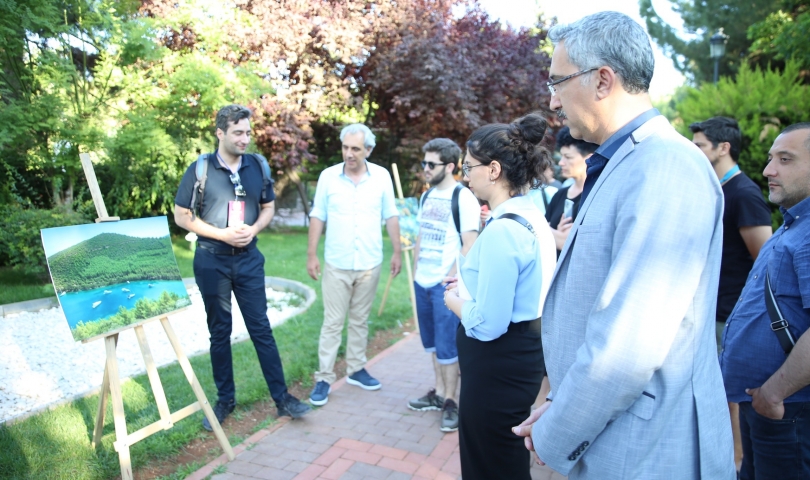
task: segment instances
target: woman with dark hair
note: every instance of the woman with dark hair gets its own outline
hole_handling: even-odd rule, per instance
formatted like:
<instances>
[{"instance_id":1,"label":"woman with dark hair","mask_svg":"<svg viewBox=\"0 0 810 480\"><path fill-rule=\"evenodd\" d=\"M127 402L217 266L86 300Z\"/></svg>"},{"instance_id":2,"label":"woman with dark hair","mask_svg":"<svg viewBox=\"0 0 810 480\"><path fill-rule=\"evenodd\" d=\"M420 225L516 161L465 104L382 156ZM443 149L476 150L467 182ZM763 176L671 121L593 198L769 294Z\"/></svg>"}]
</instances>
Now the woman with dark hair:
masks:
<instances>
[{"instance_id":1,"label":"woman with dark hair","mask_svg":"<svg viewBox=\"0 0 810 480\"><path fill-rule=\"evenodd\" d=\"M459 435L462 476L465 480L507 478L511 480L530 480L530 458L521 438L512 433L511 428L526 419L538 393L544 372L540 325L540 315L556 261L554 238L542 214L524 192L536 181L545 181L543 175L549 163L549 153L539 145L547 128L546 120L538 114L530 114L509 124L490 124L477 129L469 138L462 170L471 190L480 199L489 202L493 217L465 258L460 258L458 282L450 284L445 294L445 304L462 320L456 336L460 368L463 375L459 400Z\"/></svg>"}]
</instances>

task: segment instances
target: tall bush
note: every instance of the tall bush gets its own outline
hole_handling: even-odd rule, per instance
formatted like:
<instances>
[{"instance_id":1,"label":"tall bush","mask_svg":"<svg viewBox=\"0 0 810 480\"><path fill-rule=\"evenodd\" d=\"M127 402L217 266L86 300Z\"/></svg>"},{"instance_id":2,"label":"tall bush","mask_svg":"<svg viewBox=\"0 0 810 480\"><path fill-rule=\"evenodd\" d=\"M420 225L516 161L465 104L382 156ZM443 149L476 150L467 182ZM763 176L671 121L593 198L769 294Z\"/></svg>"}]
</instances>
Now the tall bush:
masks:
<instances>
[{"instance_id":1,"label":"tall bush","mask_svg":"<svg viewBox=\"0 0 810 480\"><path fill-rule=\"evenodd\" d=\"M680 132L690 138L689 124L716 116L726 116L736 119L740 126L743 138L743 146L739 160L741 169L764 188L768 186L762 174L767 162L768 152L774 140L781 130L794 123L810 121L810 87L801 84L799 63L789 61L783 71L752 69L744 64L735 79L721 78L717 84L705 84L698 88L690 88L685 99L675 106L678 116L673 123Z\"/></svg>"},{"instance_id":2,"label":"tall bush","mask_svg":"<svg viewBox=\"0 0 810 480\"><path fill-rule=\"evenodd\" d=\"M24 207L19 205L0 206L0 265L12 266L16 269L45 276L47 272L47 263L41 240L40 229L89 223L89 220L79 213L62 208L57 208L50 210Z\"/></svg>"}]
</instances>

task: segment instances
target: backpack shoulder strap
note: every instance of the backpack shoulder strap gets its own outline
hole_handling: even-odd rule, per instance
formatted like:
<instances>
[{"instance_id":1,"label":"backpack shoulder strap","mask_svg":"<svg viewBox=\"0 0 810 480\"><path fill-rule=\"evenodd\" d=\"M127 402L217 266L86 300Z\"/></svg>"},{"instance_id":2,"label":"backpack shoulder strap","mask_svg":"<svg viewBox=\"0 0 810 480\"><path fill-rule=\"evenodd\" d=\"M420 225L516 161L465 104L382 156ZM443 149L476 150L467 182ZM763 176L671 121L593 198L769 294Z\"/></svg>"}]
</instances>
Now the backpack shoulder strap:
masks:
<instances>
[{"instance_id":1,"label":"backpack shoulder strap","mask_svg":"<svg viewBox=\"0 0 810 480\"><path fill-rule=\"evenodd\" d=\"M460 226L459 199L460 192L463 187L464 189L463 184L457 183L454 189L451 200L451 210L456 230L460 236L461 235Z\"/></svg>"},{"instance_id":2,"label":"backpack shoulder strap","mask_svg":"<svg viewBox=\"0 0 810 480\"><path fill-rule=\"evenodd\" d=\"M266 194L267 186L273 183L270 169L269 164L267 160L263 155L256 153L252 154L249 154L258 164L262 173L263 183L263 188L261 197L264 201L266 198Z\"/></svg>"},{"instance_id":3,"label":"backpack shoulder strap","mask_svg":"<svg viewBox=\"0 0 810 480\"><path fill-rule=\"evenodd\" d=\"M549 200L547 197L546 188L545 184L540 187L541 192L541 196L543 201L544 207L547 212L549 204Z\"/></svg>"},{"instance_id":4,"label":"backpack shoulder strap","mask_svg":"<svg viewBox=\"0 0 810 480\"><path fill-rule=\"evenodd\" d=\"M522 225L530 231L535 237L537 236L536 232L531 224L523 217L517 214L511 213L505 213L498 217L498 219L504 218L505 219L510 219Z\"/></svg>"},{"instance_id":5,"label":"backpack shoulder strap","mask_svg":"<svg viewBox=\"0 0 810 480\"><path fill-rule=\"evenodd\" d=\"M200 154L196 160L195 171L196 180L193 188L191 202L189 208L192 214L192 222L198 214L197 212L201 209L207 177L207 172L210 154ZM200 197L198 203L196 198L198 191Z\"/></svg>"},{"instance_id":6,"label":"backpack shoulder strap","mask_svg":"<svg viewBox=\"0 0 810 480\"><path fill-rule=\"evenodd\" d=\"M419 202L420 209L422 208L426 199L429 195L434 189L436 187L432 187L427 190L427 191L423 193L420 199L420 204Z\"/></svg>"}]
</instances>

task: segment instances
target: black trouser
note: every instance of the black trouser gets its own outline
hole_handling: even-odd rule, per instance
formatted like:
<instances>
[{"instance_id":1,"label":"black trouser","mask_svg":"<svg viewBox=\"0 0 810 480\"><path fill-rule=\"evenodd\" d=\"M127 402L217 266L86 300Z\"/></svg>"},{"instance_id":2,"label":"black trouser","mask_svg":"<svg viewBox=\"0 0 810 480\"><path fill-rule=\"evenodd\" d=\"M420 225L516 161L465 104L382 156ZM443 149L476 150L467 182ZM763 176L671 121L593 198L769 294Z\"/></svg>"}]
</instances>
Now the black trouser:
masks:
<instances>
[{"instance_id":1,"label":"black trouser","mask_svg":"<svg viewBox=\"0 0 810 480\"><path fill-rule=\"evenodd\" d=\"M459 400L459 436L462 478L466 480L487 479L530 480L530 452L525 448L523 438L515 435L510 429L527 419L540 388L543 374L542 362L543 358L539 319L530 322L512 323L505 334L489 343L467 337L463 325L457 330L457 341L462 378Z\"/></svg>"},{"instance_id":2,"label":"black trouser","mask_svg":"<svg viewBox=\"0 0 810 480\"><path fill-rule=\"evenodd\" d=\"M218 390L218 400L225 402L235 399L235 393L230 336L232 332L231 292L233 292L255 349L272 398L278 403L286 397L287 389L280 357L268 318L264 274L264 257L255 246L234 254L217 254L221 251L200 246L196 251L194 261L195 279L204 302L211 344L210 353L214 380Z\"/></svg>"}]
</instances>

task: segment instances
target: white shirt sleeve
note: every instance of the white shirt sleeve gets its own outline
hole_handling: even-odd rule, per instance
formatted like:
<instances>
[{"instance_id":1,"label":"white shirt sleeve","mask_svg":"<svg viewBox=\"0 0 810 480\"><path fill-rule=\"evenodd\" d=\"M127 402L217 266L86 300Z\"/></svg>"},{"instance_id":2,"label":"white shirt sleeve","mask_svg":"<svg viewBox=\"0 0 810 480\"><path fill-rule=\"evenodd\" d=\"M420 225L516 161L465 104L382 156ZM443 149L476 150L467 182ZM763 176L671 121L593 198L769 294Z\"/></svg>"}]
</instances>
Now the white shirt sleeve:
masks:
<instances>
[{"instance_id":1,"label":"white shirt sleeve","mask_svg":"<svg viewBox=\"0 0 810 480\"><path fill-rule=\"evenodd\" d=\"M460 232L479 231L480 213L480 206L477 199L469 189L465 187L459 193L459 206L460 228Z\"/></svg>"},{"instance_id":2,"label":"white shirt sleeve","mask_svg":"<svg viewBox=\"0 0 810 480\"><path fill-rule=\"evenodd\" d=\"M313 207L310 213L310 217L313 217L325 222L327 221L327 193L329 180L324 170L319 176L315 196L313 203Z\"/></svg>"}]
</instances>

